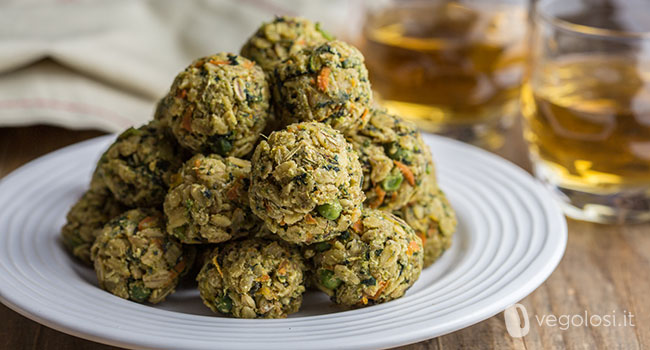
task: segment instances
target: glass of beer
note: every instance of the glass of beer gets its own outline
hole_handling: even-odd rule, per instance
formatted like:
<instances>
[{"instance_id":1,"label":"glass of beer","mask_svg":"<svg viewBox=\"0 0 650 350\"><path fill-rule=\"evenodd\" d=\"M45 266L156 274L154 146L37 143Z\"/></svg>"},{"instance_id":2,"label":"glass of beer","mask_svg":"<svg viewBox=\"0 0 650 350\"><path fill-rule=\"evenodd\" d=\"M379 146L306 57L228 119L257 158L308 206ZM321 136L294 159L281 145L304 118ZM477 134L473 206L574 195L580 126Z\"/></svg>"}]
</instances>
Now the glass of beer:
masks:
<instances>
[{"instance_id":1,"label":"glass of beer","mask_svg":"<svg viewBox=\"0 0 650 350\"><path fill-rule=\"evenodd\" d=\"M606 223L644 222L650 220L650 3L646 0L540 0L535 9L530 68L522 92L522 110L525 117L525 136L528 142L536 176L555 192L567 215L582 220Z\"/></svg>"},{"instance_id":2,"label":"glass of beer","mask_svg":"<svg viewBox=\"0 0 650 350\"><path fill-rule=\"evenodd\" d=\"M519 97L526 56L526 34L528 15L528 0L368 0L360 45L365 57L376 99L392 112L413 121L423 129L452 137L492 150L497 150L503 145L505 132L520 113Z\"/></svg>"}]
</instances>

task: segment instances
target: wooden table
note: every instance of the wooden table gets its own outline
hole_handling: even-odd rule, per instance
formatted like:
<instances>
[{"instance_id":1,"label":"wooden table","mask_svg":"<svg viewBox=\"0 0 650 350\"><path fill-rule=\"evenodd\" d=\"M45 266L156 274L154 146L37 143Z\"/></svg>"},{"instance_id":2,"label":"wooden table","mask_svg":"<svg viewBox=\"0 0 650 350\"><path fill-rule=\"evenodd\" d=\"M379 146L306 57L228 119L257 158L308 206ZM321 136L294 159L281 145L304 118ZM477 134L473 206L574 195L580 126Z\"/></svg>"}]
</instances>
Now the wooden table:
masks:
<instances>
[{"instance_id":1,"label":"wooden table","mask_svg":"<svg viewBox=\"0 0 650 350\"><path fill-rule=\"evenodd\" d=\"M507 333L502 313L471 327L438 338L404 347L404 349L513 348L519 349L560 348L578 349L615 348L629 349L650 348L650 224L630 226L609 226L586 223L568 220L569 238L566 253L558 268L545 283L521 302L526 308L530 317L530 333L523 338L512 338ZM98 131L74 131L44 126L22 128L0 128L0 178L32 159L66 145L99 135ZM107 349L111 347L84 340L55 331L23 317L0 304L0 349ZM605 327L601 326L572 326L565 330L561 326L538 325L537 319L547 315L584 315L585 311L590 315L610 315L615 311L619 321L625 310L632 313L634 326ZM523 166L528 167L521 141L516 141L506 157Z\"/></svg>"}]
</instances>

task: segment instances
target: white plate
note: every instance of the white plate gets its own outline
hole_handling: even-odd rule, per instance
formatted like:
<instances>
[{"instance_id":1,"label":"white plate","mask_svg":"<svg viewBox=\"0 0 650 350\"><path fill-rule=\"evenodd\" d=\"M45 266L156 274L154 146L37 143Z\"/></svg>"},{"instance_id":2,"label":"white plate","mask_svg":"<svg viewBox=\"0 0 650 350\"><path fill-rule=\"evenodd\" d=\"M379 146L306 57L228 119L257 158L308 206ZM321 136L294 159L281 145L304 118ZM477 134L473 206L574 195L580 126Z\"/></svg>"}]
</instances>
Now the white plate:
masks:
<instances>
[{"instance_id":1,"label":"white plate","mask_svg":"<svg viewBox=\"0 0 650 350\"><path fill-rule=\"evenodd\" d=\"M94 341L130 348L212 348L289 349L296 348L353 349L391 347L420 341L458 330L493 316L528 295L550 275L562 257L567 239L565 219L545 190L521 169L489 153L449 139L424 135L437 163L439 181L457 212L459 223L452 247L439 261L423 272L421 277L402 299L357 310L342 311L331 305L325 295L317 292L307 292L301 312L281 320L247 320L217 317L202 305L197 291L187 287L181 288L165 302L155 307L123 300L99 289L92 270L77 264L66 254L59 240L59 231L68 209L84 191L96 160L115 136L105 136L68 147L29 163L0 181L0 301L25 316L57 330Z\"/></svg>"}]
</instances>

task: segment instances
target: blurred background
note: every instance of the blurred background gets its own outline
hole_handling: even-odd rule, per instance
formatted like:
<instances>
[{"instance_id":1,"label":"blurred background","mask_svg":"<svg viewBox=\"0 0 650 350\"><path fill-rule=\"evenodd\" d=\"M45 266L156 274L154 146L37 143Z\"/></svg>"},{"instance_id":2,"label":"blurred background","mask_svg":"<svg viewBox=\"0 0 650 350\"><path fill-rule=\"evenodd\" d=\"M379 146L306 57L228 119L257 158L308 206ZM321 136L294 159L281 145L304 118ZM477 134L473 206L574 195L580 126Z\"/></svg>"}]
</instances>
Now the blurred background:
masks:
<instances>
[{"instance_id":1,"label":"blurred background","mask_svg":"<svg viewBox=\"0 0 650 350\"><path fill-rule=\"evenodd\" d=\"M376 103L416 123L424 131L451 137L499 154L530 170L553 192L569 217L608 224L650 221L650 4L643 0L335 0L206 0L184 1L17 0L0 2L0 127L46 124L72 129L92 129L114 133L150 119L156 102L167 92L174 76L195 58L222 51L236 52L261 23L279 15L302 16L318 22L334 35L359 47L365 56Z\"/></svg>"},{"instance_id":2,"label":"blurred background","mask_svg":"<svg viewBox=\"0 0 650 350\"><path fill-rule=\"evenodd\" d=\"M0 1L0 126L40 123L59 125L71 128L96 128L114 133L134 124L140 124L150 119L155 104L168 90L176 74L195 58L223 51L238 53L243 44L262 22L271 20L275 14L300 15L320 22L334 33L344 36L354 31L358 20L352 20L352 14L360 15L361 2L340 0L326 1L275 0L207 0L185 1L159 0L144 1L64 0Z\"/></svg>"}]
</instances>

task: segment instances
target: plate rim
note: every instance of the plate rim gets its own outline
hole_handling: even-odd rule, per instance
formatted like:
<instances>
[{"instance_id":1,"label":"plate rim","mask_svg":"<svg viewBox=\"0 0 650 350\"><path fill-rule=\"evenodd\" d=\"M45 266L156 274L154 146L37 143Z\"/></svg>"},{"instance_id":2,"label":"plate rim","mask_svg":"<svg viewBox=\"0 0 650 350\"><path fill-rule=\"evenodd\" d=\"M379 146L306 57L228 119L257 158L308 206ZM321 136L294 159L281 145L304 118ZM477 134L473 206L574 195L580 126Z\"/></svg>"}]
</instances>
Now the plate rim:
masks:
<instances>
[{"instance_id":1,"label":"plate rim","mask_svg":"<svg viewBox=\"0 0 650 350\"><path fill-rule=\"evenodd\" d=\"M555 238L554 249L550 249L551 255L545 255L547 259L545 264L523 285L500 296L499 303L480 309L452 322L446 323L443 331L436 333L436 337L444 335L483 321L501 312L507 307L526 297L546 281L559 264L565 252L568 236L566 219L546 188L524 170L510 161L486 151L459 141L436 135L422 133L424 139L431 139L435 142L448 143L453 147L459 147L467 151L472 152L483 158L487 157L490 161L499 163L522 176L536 193L536 197L545 197L555 205L547 205L555 218L556 232L546 231L544 237L549 238ZM44 316L20 303L5 297L4 293L0 286L0 302L21 315L55 330L81 338L105 344L129 348L152 348L150 342L134 343L117 339L103 337L99 331L83 331L67 325L62 321L51 317ZM15 177L31 170L34 166L65 153L96 143L106 142L117 137L116 133L93 138L66 146L32 160L26 163L0 179L0 189ZM389 347L410 344L432 338L431 334L431 327L424 327L416 331L387 339L374 339L363 343L363 347ZM505 288L498 291L504 294ZM436 159L435 149L433 154Z\"/></svg>"}]
</instances>

